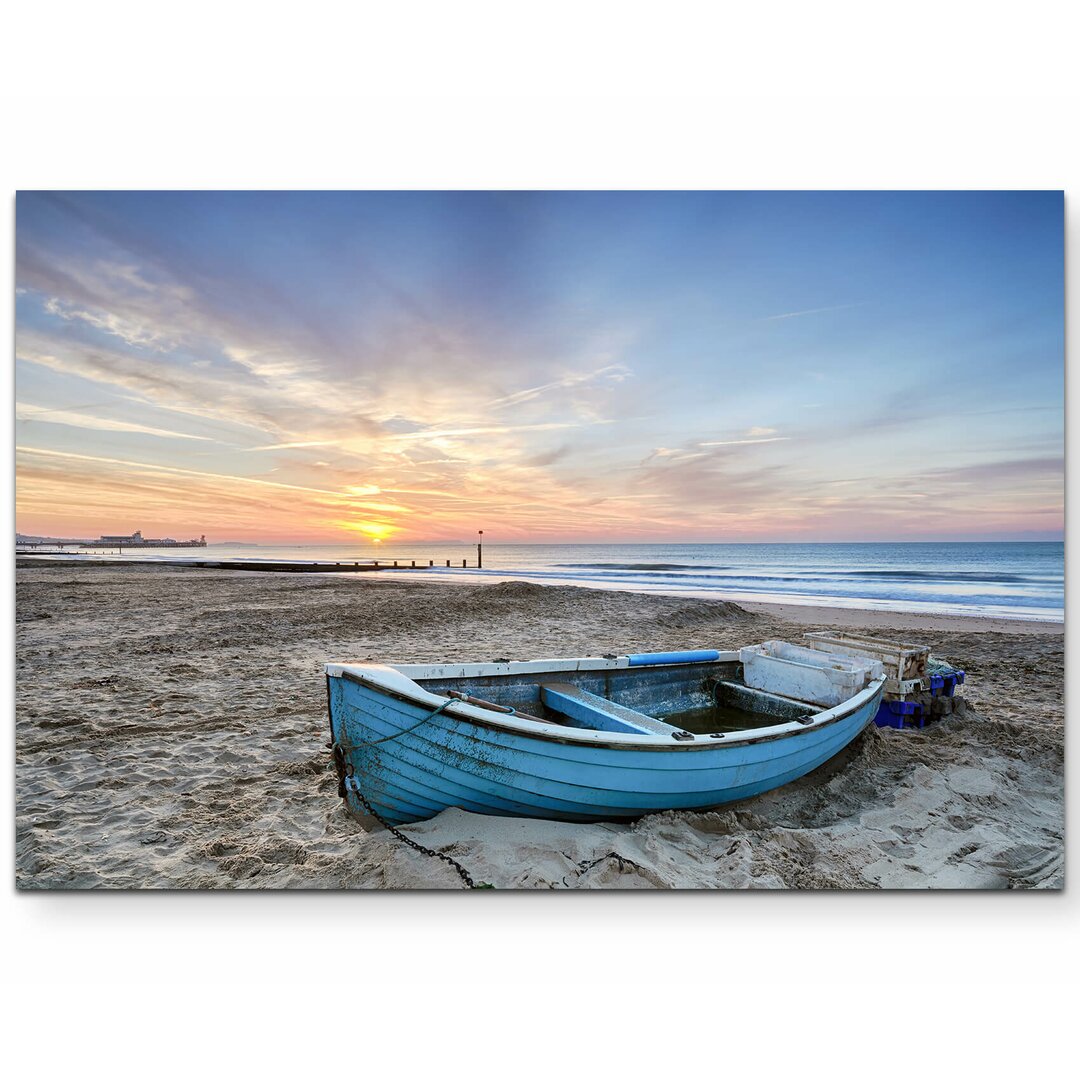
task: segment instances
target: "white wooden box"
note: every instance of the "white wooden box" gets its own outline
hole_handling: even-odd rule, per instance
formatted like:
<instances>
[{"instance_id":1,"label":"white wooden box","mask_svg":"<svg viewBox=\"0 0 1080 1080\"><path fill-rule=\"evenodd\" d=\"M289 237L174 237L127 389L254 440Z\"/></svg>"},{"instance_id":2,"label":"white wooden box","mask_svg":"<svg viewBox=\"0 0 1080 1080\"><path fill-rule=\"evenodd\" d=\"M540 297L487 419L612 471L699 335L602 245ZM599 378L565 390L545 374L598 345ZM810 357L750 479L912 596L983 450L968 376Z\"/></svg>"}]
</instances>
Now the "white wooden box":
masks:
<instances>
[{"instance_id":1,"label":"white wooden box","mask_svg":"<svg viewBox=\"0 0 1080 1080\"><path fill-rule=\"evenodd\" d=\"M860 657L834 655L785 642L775 640L740 649L739 657L744 669L743 681L749 687L825 707L833 707L854 696L872 679L882 678L881 661Z\"/></svg>"},{"instance_id":2,"label":"white wooden box","mask_svg":"<svg viewBox=\"0 0 1080 1080\"><path fill-rule=\"evenodd\" d=\"M810 647L827 653L871 658L881 660L886 678L885 694L901 696L929 688L927 668L930 651L929 647L856 633L837 631L819 631L804 634Z\"/></svg>"}]
</instances>

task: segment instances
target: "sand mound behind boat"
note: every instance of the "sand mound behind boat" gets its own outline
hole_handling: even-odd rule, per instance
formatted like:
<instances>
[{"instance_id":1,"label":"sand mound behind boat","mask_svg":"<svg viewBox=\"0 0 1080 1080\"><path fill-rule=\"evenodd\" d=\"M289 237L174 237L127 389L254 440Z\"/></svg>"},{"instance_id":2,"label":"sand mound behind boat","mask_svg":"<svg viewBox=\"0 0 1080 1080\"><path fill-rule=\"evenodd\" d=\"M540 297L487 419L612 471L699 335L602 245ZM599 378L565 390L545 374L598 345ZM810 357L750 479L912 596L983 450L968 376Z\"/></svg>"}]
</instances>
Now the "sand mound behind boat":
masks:
<instances>
[{"instance_id":1,"label":"sand mound behind boat","mask_svg":"<svg viewBox=\"0 0 1080 1080\"><path fill-rule=\"evenodd\" d=\"M659 598L643 594L592 589L578 586L546 586L529 582L509 581L483 587L482 599L504 606L522 605L532 611L539 602L554 611L561 612L576 605L601 602L610 610L623 610L630 616L639 612L655 617L661 625L674 628L706 627L734 620L752 621L758 617L734 602L708 599L687 601L663 597L664 611L658 614L656 602Z\"/></svg>"},{"instance_id":2,"label":"sand mound behind boat","mask_svg":"<svg viewBox=\"0 0 1080 1080\"><path fill-rule=\"evenodd\" d=\"M705 627L732 620L753 621L758 617L734 602L714 600L700 600L684 604L661 616L660 620L664 625L676 628Z\"/></svg>"},{"instance_id":3,"label":"sand mound behind boat","mask_svg":"<svg viewBox=\"0 0 1080 1080\"><path fill-rule=\"evenodd\" d=\"M485 599L501 601L502 600L534 600L547 592L550 588L535 583L514 581L507 581L487 586L485 593ZM550 587L551 591L559 587Z\"/></svg>"}]
</instances>

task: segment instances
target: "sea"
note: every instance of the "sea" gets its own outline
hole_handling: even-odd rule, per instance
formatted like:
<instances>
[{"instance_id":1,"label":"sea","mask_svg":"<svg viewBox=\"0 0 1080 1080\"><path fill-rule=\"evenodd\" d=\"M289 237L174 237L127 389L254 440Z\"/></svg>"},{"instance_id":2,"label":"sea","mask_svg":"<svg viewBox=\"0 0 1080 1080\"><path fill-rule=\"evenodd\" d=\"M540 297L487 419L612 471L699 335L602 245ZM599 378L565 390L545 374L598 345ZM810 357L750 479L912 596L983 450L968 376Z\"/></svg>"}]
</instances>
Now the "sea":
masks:
<instances>
[{"instance_id":1,"label":"sea","mask_svg":"<svg viewBox=\"0 0 1080 1080\"><path fill-rule=\"evenodd\" d=\"M279 545L209 544L206 548L125 552L118 560L134 557L170 561L234 559L309 562L398 562L398 568L385 571L389 577L463 582L521 580L548 585L566 585L670 595L853 608L1064 621L1064 543L1058 542L636 544L484 544L482 568L477 568L476 544L423 543L374 545L367 541L349 545ZM368 575L350 576L359 583Z\"/></svg>"}]
</instances>

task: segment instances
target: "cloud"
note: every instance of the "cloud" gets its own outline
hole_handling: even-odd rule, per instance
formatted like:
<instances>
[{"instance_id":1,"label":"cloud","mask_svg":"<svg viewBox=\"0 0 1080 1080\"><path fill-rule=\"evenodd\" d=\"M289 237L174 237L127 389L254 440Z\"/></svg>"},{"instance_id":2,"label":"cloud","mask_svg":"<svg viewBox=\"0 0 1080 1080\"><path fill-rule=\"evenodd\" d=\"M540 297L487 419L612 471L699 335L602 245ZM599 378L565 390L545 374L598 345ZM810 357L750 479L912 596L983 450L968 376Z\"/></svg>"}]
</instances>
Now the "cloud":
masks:
<instances>
[{"instance_id":1,"label":"cloud","mask_svg":"<svg viewBox=\"0 0 1080 1080\"><path fill-rule=\"evenodd\" d=\"M432 429L401 433L388 434L384 437L390 440L400 442L433 440L445 438L458 438L482 435L503 434L525 431L551 431L579 427L581 424L570 422L551 422L545 423L483 426L441 429ZM611 421L598 421L598 423L615 423Z\"/></svg>"},{"instance_id":2,"label":"cloud","mask_svg":"<svg viewBox=\"0 0 1080 1080\"><path fill-rule=\"evenodd\" d=\"M977 486L983 493L1000 495L1007 484L1013 483L1024 489L1043 479L1059 488L1064 471L1064 459L1059 455L1030 458L1004 459L960 466L945 466L926 469L913 478L909 478L909 482L945 483L954 486Z\"/></svg>"},{"instance_id":3,"label":"cloud","mask_svg":"<svg viewBox=\"0 0 1080 1080\"><path fill-rule=\"evenodd\" d=\"M40 422L96 430L145 434L163 438L208 441L212 441L209 437L163 429L131 422L97 417L79 412L48 408L16 402L16 419L22 421Z\"/></svg>"},{"instance_id":4,"label":"cloud","mask_svg":"<svg viewBox=\"0 0 1080 1080\"><path fill-rule=\"evenodd\" d=\"M342 497L340 492L259 478L217 473L136 461L17 445L15 450L19 453L52 458L60 458L116 466L155 473L195 477L238 484L252 485L338 497Z\"/></svg>"},{"instance_id":5,"label":"cloud","mask_svg":"<svg viewBox=\"0 0 1080 1080\"><path fill-rule=\"evenodd\" d=\"M780 321L810 315L845 310L861 306L866 302L853 303L787 312L763 317L760 321Z\"/></svg>"},{"instance_id":6,"label":"cloud","mask_svg":"<svg viewBox=\"0 0 1080 1080\"><path fill-rule=\"evenodd\" d=\"M287 442L242 448L241 452L252 452L273 451L285 449L293 449L315 447L335 446L339 444L333 440L316 440L314 441L307 441Z\"/></svg>"},{"instance_id":7,"label":"cloud","mask_svg":"<svg viewBox=\"0 0 1080 1080\"><path fill-rule=\"evenodd\" d=\"M719 447L781 442L790 441L790 437L786 436L773 436L775 437L755 438L748 438L719 441L707 441L696 444L701 447Z\"/></svg>"},{"instance_id":8,"label":"cloud","mask_svg":"<svg viewBox=\"0 0 1080 1080\"><path fill-rule=\"evenodd\" d=\"M526 456L521 461L522 465L529 468L544 468L566 459L573 452L573 448L568 444L561 445L539 453Z\"/></svg>"},{"instance_id":9,"label":"cloud","mask_svg":"<svg viewBox=\"0 0 1080 1080\"><path fill-rule=\"evenodd\" d=\"M41 310L62 326L79 320L117 338L115 348L20 324L16 351L22 361L126 391L145 401L212 420L253 428L274 438L258 446L274 450L324 443L359 458L399 453L407 442L494 436L558 429L564 424L491 424L483 393L490 393L489 369L515 366L485 344L467 340L456 327L443 328L435 335L430 320L389 327L377 345L315 353L293 333L215 312L196 288L170 278L159 265L153 275L140 269L136 257L112 259L113 271L99 277L76 258L45 257L24 243L20 250L19 275L43 295ZM522 401L558 387L580 390L595 381L619 382L626 373L617 363L580 375L564 376L520 393ZM589 424L610 422L584 402L577 410ZM419 429L410 435L393 430L393 422L402 417Z\"/></svg>"},{"instance_id":10,"label":"cloud","mask_svg":"<svg viewBox=\"0 0 1080 1080\"><path fill-rule=\"evenodd\" d=\"M610 364L593 371L582 373L573 373L537 386L528 388L487 402L486 406L492 408L501 408L526 402L553 391L578 387L604 379L615 382L621 382L632 374L623 364Z\"/></svg>"}]
</instances>

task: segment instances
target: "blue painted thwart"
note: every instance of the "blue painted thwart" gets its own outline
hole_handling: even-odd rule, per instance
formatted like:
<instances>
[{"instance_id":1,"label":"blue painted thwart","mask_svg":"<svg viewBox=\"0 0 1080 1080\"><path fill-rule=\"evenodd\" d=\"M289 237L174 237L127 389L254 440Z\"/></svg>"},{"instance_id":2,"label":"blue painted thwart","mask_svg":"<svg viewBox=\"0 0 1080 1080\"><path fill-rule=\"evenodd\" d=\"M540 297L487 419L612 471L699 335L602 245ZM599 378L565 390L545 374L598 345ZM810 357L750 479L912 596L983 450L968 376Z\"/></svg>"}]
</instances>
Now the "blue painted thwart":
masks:
<instances>
[{"instance_id":1,"label":"blue painted thwart","mask_svg":"<svg viewBox=\"0 0 1080 1080\"><path fill-rule=\"evenodd\" d=\"M329 715L342 793L352 813L364 813L354 789L358 787L381 818L396 824L426 819L451 806L483 814L541 817L569 821L626 820L664 809L704 809L765 792L802 777L844 749L876 716L885 680L876 680L840 706L827 710L761 694L768 726L702 734L689 733L659 718L712 704L721 681L738 682L741 671L737 653L705 652L469 665L327 665ZM451 691L471 696L468 701L449 697Z\"/></svg>"}]
</instances>

